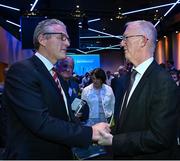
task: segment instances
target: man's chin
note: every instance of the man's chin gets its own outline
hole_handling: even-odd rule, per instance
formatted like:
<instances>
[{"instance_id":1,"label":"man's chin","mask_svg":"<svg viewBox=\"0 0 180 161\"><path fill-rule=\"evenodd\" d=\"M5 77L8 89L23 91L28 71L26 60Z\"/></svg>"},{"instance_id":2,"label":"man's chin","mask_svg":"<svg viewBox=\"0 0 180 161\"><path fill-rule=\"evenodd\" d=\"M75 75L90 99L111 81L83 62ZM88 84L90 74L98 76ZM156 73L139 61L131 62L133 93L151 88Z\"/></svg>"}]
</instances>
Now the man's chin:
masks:
<instances>
[{"instance_id":1,"label":"man's chin","mask_svg":"<svg viewBox=\"0 0 180 161\"><path fill-rule=\"evenodd\" d=\"M125 58L129 60L128 57L128 56L125 52Z\"/></svg>"},{"instance_id":2,"label":"man's chin","mask_svg":"<svg viewBox=\"0 0 180 161\"><path fill-rule=\"evenodd\" d=\"M66 58L66 54L62 54L61 52L59 59L61 59L61 60Z\"/></svg>"}]
</instances>

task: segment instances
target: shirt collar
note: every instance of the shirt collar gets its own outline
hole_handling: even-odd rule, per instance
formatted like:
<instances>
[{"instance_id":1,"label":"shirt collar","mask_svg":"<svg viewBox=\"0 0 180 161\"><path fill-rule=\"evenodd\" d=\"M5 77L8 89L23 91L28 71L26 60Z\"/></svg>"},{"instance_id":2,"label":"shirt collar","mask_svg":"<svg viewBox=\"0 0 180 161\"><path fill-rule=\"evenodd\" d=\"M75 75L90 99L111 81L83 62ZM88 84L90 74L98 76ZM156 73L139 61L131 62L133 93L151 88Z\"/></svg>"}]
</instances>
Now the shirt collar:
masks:
<instances>
[{"instance_id":1,"label":"shirt collar","mask_svg":"<svg viewBox=\"0 0 180 161\"><path fill-rule=\"evenodd\" d=\"M55 66L45 57L41 54L37 52L36 51L35 56L36 56L41 60L48 70L49 71Z\"/></svg>"},{"instance_id":2,"label":"shirt collar","mask_svg":"<svg viewBox=\"0 0 180 161\"><path fill-rule=\"evenodd\" d=\"M134 67L131 69L135 69L140 75L143 75L151 63L153 62L154 58L152 57L148 59L147 60L140 64L135 68Z\"/></svg>"}]
</instances>

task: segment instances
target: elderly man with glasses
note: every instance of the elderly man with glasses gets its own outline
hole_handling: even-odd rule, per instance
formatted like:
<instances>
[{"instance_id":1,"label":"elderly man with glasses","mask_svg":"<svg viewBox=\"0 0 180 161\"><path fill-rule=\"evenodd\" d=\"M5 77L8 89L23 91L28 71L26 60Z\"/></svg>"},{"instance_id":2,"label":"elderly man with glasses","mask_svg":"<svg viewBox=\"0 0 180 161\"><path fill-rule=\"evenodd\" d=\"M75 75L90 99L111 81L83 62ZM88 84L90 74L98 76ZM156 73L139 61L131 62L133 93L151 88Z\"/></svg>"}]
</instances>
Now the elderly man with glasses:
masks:
<instances>
[{"instance_id":1,"label":"elderly man with glasses","mask_svg":"<svg viewBox=\"0 0 180 161\"><path fill-rule=\"evenodd\" d=\"M98 143L104 145L112 146L114 159L172 159L173 150L176 144L177 104L178 104L177 93L177 88L170 76L165 70L158 65L154 58L154 53L156 45L157 32L152 23L142 20L127 23L121 45L124 49L125 54L125 58L129 60L133 64L131 77L129 76L130 82L127 81L127 89L122 100L119 96L118 92L115 92L116 101L115 104L115 110L114 121L115 119L114 133L110 134L103 132L100 134L103 136ZM119 84L116 84L117 91Z\"/></svg>"}]
</instances>

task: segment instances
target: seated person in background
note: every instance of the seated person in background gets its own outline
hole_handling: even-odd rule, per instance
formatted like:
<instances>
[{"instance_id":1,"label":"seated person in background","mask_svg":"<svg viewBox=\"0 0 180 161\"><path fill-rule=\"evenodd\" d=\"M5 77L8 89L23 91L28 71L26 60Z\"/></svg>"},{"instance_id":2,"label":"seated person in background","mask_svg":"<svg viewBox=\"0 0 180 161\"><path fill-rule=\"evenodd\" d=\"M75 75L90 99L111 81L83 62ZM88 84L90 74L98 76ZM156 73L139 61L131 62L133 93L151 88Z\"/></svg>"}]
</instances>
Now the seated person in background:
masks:
<instances>
[{"instance_id":1,"label":"seated person in background","mask_svg":"<svg viewBox=\"0 0 180 161\"><path fill-rule=\"evenodd\" d=\"M68 92L70 97L71 103L73 102L75 98L80 98L81 96L80 92L79 85L73 78L74 62L73 58L68 56L65 59L58 61L57 66L57 68L63 78L67 83ZM80 111L77 116L78 116L81 121L86 121L88 119L89 113L89 108L86 104Z\"/></svg>"},{"instance_id":2,"label":"seated person in background","mask_svg":"<svg viewBox=\"0 0 180 161\"><path fill-rule=\"evenodd\" d=\"M81 97L83 100L87 101L88 104L90 109L89 118L87 125L91 125L97 123L95 122L109 121L109 120L113 113L114 109L115 98L111 87L105 84L106 80L106 75L104 71L100 68L97 68L92 71L92 73L91 78L93 83L83 89Z\"/></svg>"}]
</instances>

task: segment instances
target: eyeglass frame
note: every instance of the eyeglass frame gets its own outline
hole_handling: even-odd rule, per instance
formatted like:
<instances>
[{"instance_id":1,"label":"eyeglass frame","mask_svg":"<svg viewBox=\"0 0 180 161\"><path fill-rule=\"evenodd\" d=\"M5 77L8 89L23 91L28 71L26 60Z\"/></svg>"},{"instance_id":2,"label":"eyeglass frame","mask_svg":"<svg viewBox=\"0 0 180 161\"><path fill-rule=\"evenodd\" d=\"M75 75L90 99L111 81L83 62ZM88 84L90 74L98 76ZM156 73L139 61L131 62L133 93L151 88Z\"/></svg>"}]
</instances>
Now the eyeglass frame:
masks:
<instances>
[{"instance_id":1,"label":"eyeglass frame","mask_svg":"<svg viewBox=\"0 0 180 161\"><path fill-rule=\"evenodd\" d=\"M71 42L69 37L67 37L64 33L60 32L48 32L50 33L46 32L48 33L43 33L43 35L49 35L53 34L51 35L60 34L61 35L60 39L61 41L65 41L68 40L69 44ZM59 38L58 37L58 39L59 39Z\"/></svg>"},{"instance_id":2,"label":"eyeglass frame","mask_svg":"<svg viewBox=\"0 0 180 161\"><path fill-rule=\"evenodd\" d=\"M148 41L148 38L146 36L142 35L131 35L127 36L123 35L122 38L123 41L127 41L127 39L133 37L137 37L141 36L147 39Z\"/></svg>"}]
</instances>

